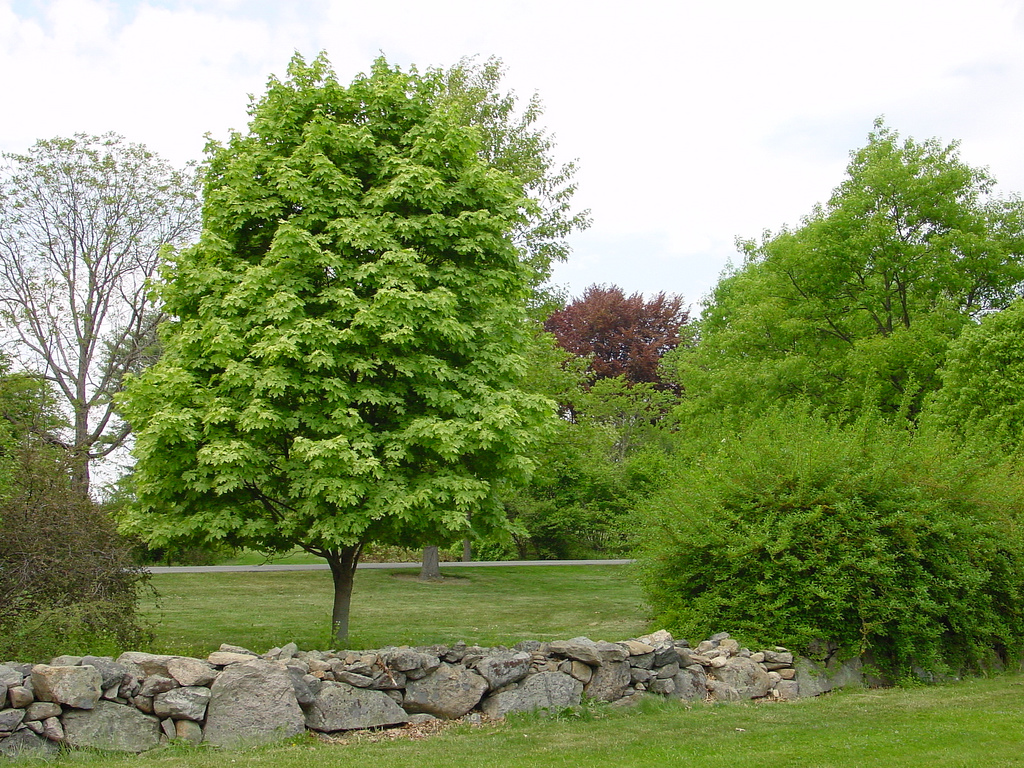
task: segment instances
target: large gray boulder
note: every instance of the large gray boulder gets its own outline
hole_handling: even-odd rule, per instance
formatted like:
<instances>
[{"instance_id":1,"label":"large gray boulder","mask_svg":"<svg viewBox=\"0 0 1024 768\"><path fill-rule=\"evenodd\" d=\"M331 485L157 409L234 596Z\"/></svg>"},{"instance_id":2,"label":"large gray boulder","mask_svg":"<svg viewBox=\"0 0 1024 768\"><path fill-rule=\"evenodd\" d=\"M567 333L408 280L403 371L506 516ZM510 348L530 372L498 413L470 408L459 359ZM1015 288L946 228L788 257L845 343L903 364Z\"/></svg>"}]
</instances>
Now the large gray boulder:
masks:
<instances>
[{"instance_id":1,"label":"large gray boulder","mask_svg":"<svg viewBox=\"0 0 1024 768\"><path fill-rule=\"evenodd\" d=\"M159 719L141 712L133 707L121 705L102 699L92 710L74 710L65 712L62 718L65 742L70 746L139 753L158 746L162 732Z\"/></svg>"},{"instance_id":2,"label":"large gray boulder","mask_svg":"<svg viewBox=\"0 0 1024 768\"><path fill-rule=\"evenodd\" d=\"M248 662L233 664L220 673L211 688L211 696L207 709L204 740L216 746L235 747L245 745L266 743L304 732L305 720L295 694L291 676L283 665L253 657Z\"/></svg>"},{"instance_id":3,"label":"large gray boulder","mask_svg":"<svg viewBox=\"0 0 1024 768\"><path fill-rule=\"evenodd\" d=\"M520 651L509 651L487 656L476 663L475 670L486 679L490 690L495 690L518 681L527 675L531 669L532 658L531 654Z\"/></svg>"},{"instance_id":4,"label":"large gray boulder","mask_svg":"<svg viewBox=\"0 0 1024 768\"><path fill-rule=\"evenodd\" d=\"M864 686L863 665L861 658L856 656L843 662L834 657L826 664L805 658L798 658L794 664L796 671L795 678L801 697L812 697L836 689Z\"/></svg>"},{"instance_id":5,"label":"large gray boulder","mask_svg":"<svg viewBox=\"0 0 1024 768\"><path fill-rule=\"evenodd\" d=\"M481 709L487 715L496 718L504 717L507 713L515 711L531 711L541 709L558 710L579 705L583 690L583 684L569 675L561 672L542 672L527 677L518 688L491 695L482 702Z\"/></svg>"},{"instance_id":6,"label":"large gray boulder","mask_svg":"<svg viewBox=\"0 0 1024 768\"><path fill-rule=\"evenodd\" d=\"M143 675L160 675L166 677L171 676L168 670L168 663L177 657L173 656L129 651L121 654L117 659L117 663L128 666L130 668L137 668Z\"/></svg>"},{"instance_id":7,"label":"large gray boulder","mask_svg":"<svg viewBox=\"0 0 1024 768\"><path fill-rule=\"evenodd\" d=\"M744 657L732 657L723 665L714 670L714 675L717 680L735 690L741 700L765 697L771 688L771 681L768 674L760 664Z\"/></svg>"},{"instance_id":8,"label":"large gray boulder","mask_svg":"<svg viewBox=\"0 0 1024 768\"><path fill-rule=\"evenodd\" d=\"M40 664L33 667L31 677L34 694L37 700L54 702L78 709L93 709L102 695L102 676L96 668L91 666L53 666Z\"/></svg>"},{"instance_id":9,"label":"large gray boulder","mask_svg":"<svg viewBox=\"0 0 1024 768\"><path fill-rule=\"evenodd\" d=\"M408 682L405 690L404 707L409 714L424 713L447 719L458 719L474 708L488 688L488 683L482 675L464 668L442 663L437 670L422 679Z\"/></svg>"},{"instance_id":10,"label":"large gray boulder","mask_svg":"<svg viewBox=\"0 0 1024 768\"><path fill-rule=\"evenodd\" d=\"M619 661L605 663L596 668L593 676L584 689L587 696L593 700L611 702L623 697L631 681L631 674L628 662Z\"/></svg>"},{"instance_id":11,"label":"large gray boulder","mask_svg":"<svg viewBox=\"0 0 1024 768\"><path fill-rule=\"evenodd\" d=\"M677 698L688 701L701 701L708 697L707 677L703 668L699 665L693 665L681 670L673 679L675 684L672 695Z\"/></svg>"},{"instance_id":12,"label":"large gray boulder","mask_svg":"<svg viewBox=\"0 0 1024 768\"><path fill-rule=\"evenodd\" d=\"M387 694L379 691L360 689L341 683L325 682L306 710L305 723L310 729L323 732L361 729L402 724L409 720L409 715Z\"/></svg>"}]
</instances>

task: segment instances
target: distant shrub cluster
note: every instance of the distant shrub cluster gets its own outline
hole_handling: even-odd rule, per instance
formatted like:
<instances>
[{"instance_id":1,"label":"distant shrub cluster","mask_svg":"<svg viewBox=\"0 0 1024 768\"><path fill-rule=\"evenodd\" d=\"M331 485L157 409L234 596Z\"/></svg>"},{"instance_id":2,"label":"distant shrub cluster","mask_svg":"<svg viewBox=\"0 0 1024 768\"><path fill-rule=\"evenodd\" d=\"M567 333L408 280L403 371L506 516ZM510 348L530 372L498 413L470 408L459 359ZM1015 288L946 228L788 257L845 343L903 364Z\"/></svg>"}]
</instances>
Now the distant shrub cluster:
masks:
<instances>
[{"instance_id":1,"label":"distant shrub cluster","mask_svg":"<svg viewBox=\"0 0 1024 768\"><path fill-rule=\"evenodd\" d=\"M850 655L870 652L886 672L900 678L915 669L936 672L979 670L1022 655L1024 641L1024 549L1018 523L1024 503L1024 485L1005 463L955 447L938 433L889 426L871 411L846 426L818 415L799 404L761 416L747 427L718 436L717 448L681 469L672 483L640 516L645 588L659 623L685 636L702 636L726 626L748 639L776 642L804 651L820 640Z\"/></svg>"}]
</instances>

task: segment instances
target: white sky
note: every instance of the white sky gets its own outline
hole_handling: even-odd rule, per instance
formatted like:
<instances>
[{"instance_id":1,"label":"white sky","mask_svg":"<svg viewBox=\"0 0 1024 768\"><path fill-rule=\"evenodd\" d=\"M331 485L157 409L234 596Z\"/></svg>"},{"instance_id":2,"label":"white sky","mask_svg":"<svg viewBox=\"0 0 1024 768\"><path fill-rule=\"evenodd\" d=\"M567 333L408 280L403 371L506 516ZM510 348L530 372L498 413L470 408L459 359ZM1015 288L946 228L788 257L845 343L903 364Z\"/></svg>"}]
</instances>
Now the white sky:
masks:
<instances>
[{"instance_id":1,"label":"white sky","mask_svg":"<svg viewBox=\"0 0 1024 768\"><path fill-rule=\"evenodd\" d=\"M545 124L555 133L562 159L579 158L577 203L592 210L594 227L573 239L574 256L554 277L576 295L591 283L616 283L628 291L681 293L695 308L734 252L733 240L795 223L840 182L850 151L863 145L877 115L906 136L960 140L963 159L990 169L1004 194L1024 190L1024 15L1021 0L635 0L613 3L602 0L310 0L299 2L228 0L0 0L0 151L23 151L37 139L114 130L177 163L201 158L205 133L223 139L230 128L245 129L248 94L261 94L270 73L282 75L294 50L310 58L325 49L343 83L365 70L380 52L400 65L449 66L465 55L500 56L509 68L507 83L525 98L537 90L546 104Z\"/></svg>"}]
</instances>

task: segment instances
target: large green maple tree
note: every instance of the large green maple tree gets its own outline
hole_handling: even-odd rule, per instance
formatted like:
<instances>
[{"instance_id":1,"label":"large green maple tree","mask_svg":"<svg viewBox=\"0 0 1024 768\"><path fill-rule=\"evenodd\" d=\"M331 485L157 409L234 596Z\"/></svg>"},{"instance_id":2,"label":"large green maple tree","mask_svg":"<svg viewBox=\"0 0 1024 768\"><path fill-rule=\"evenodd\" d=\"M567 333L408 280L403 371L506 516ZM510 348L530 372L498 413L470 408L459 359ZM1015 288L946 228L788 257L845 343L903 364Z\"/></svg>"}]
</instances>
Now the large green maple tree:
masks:
<instances>
[{"instance_id":1,"label":"large green maple tree","mask_svg":"<svg viewBox=\"0 0 1024 768\"><path fill-rule=\"evenodd\" d=\"M531 204L515 178L481 159L479 134L439 97L445 85L439 73L404 72L381 59L348 86L340 85L323 55L308 64L296 55L284 80L271 79L266 94L252 106L249 130L210 146L202 240L169 262L158 290L168 315L162 360L130 383L122 406L136 433L135 504L126 525L153 543L215 541L273 552L297 546L328 561L335 581L333 627L338 640L346 638L353 576L362 548L371 541L421 547L504 524L496 489L530 471L529 451L553 415L550 401L517 389L529 327L525 320L531 277L510 237L515 226L529 216Z\"/></svg>"}]
</instances>

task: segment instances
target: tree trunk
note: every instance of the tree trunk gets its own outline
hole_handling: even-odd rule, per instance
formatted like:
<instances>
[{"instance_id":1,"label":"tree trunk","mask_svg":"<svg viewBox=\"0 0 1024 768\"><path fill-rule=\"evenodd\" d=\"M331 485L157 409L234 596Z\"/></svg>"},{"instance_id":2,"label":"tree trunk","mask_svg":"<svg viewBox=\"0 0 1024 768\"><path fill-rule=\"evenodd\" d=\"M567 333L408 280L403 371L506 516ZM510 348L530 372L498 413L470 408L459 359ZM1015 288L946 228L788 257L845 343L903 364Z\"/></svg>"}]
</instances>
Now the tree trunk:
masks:
<instances>
[{"instance_id":1,"label":"tree trunk","mask_svg":"<svg viewBox=\"0 0 1024 768\"><path fill-rule=\"evenodd\" d=\"M423 559L421 571L419 577L420 580L441 579L439 563L439 550L438 546L429 546L424 548L423 553Z\"/></svg>"},{"instance_id":2,"label":"tree trunk","mask_svg":"<svg viewBox=\"0 0 1024 768\"><path fill-rule=\"evenodd\" d=\"M470 538L463 539L463 547L462 562L472 562L472 544Z\"/></svg>"},{"instance_id":3,"label":"tree trunk","mask_svg":"<svg viewBox=\"0 0 1024 768\"><path fill-rule=\"evenodd\" d=\"M355 573L361 551L361 545L326 551L325 556L331 569L334 587L334 597L332 615L332 627L335 639L341 647L347 640L348 634L351 596Z\"/></svg>"}]
</instances>

